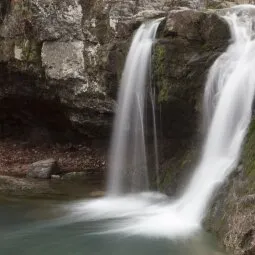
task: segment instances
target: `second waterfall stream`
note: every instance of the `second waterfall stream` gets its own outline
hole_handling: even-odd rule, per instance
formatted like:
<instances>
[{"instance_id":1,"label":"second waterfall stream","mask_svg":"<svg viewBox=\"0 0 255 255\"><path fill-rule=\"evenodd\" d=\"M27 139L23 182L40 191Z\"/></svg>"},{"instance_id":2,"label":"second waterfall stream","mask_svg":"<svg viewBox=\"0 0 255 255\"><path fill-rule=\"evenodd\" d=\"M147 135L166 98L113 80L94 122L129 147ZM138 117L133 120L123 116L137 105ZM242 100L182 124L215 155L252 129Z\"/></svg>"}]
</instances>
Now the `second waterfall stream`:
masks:
<instances>
[{"instance_id":1,"label":"second waterfall stream","mask_svg":"<svg viewBox=\"0 0 255 255\"><path fill-rule=\"evenodd\" d=\"M181 196L171 200L165 195L157 193L140 193L117 196L108 196L104 198L74 205L72 209L74 213L80 212L85 218L102 219L119 219L108 226L107 231L144 235L169 237L174 238L188 235L201 228L201 224L214 193L238 164L242 146L252 115L252 107L255 89L255 46L252 15L248 15L255 9L250 6L239 6L231 10L223 16L229 24L232 36L230 44L226 51L216 60L209 72L204 94L204 115L206 134L201 157L192 177ZM120 104L115 123L115 130L113 134L112 153L116 153L112 157L110 180L109 184L115 192L122 189L121 170L121 159L125 156L126 144L136 142L136 147L139 152L139 163L144 164L146 160L145 151L143 117L145 94L143 90L147 79L144 75L148 74L149 70L152 43L159 21L156 21L153 26L142 26L134 38L127 60L122 82L119 102ZM126 137L127 129L131 130L127 123L131 118L134 125L133 141ZM134 99L126 98L125 93L135 94ZM147 182L146 172L141 172L145 182ZM144 42L137 43L143 36ZM117 140L124 139L124 144ZM133 105L128 108L128 104Z\"/></svg>"}]
</instances>

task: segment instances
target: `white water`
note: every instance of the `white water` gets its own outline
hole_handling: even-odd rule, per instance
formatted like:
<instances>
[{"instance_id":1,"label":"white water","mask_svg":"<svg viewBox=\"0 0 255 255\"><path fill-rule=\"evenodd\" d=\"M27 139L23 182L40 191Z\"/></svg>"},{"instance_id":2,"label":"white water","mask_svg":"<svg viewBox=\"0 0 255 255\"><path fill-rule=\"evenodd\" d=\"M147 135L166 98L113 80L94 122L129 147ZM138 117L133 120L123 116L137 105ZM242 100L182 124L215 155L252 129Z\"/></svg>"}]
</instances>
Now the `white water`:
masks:
<instances>
[{"instance_id":1,"label":"white water","mask_svg":"<svg viewBox=\"0 0 255 255\"><path fill-rule=\"evenodd\" d=\"M83 218L96 220L101 219L113 219L111 225L107 226L106 232L118 232L122 233L174 238L187 236L200 229L201 223L214 192L237 165L239 158L243 141L251 119L253 101L255 89L255 44L253 28L253 19L248 15L251 7L254 12L255 7L245 6L232 9L231 13L225 15L225 19L229 22L232 34L232 42L226 51L218 58L210 69L204 95L204 113L206 120L207 134L200 161L191 180L181 196L173 201L163 195L155 193L143 193L118 197L108 197L84 203L73 204L71 210L76 219Z\"/></svg>"},{"instance_id":2,"label":"white water","mask_svg":"<svg viewBox=\"0 0 255 255\"><path fill-rule=\"evenodd\" d=\"M110 151L109 176L108 181L108 195L119 195L127 189L130 191L141 191L148 190L149 183L148 178L148 170L147 165L144 120L144 109L146 97L146 90L147 86L150 82L151 50L153 42L156 32L161 20L160 19L144 24L142 24L136 33L129 51L125 65L120 86L118 98L118 109L115 118ZM158 148L155 145L155 150ZM157 156L157 151L154 152Z\"/></svg>"},{"instance_id":3,"label":"white water","mask_svg":"<svg viewBox=\"0 0 255 255\"><path fill-rule=\"evenodd\" d=\"M251 119L252 111L252 106L255 88L255 74L254 70L255 62L255 41L253 40L254 32L252 29L253 20L248 14L242 13L241 17L235 13L225 16L231 28L233 44L229 46L226 52L219 57L211 68L206 86L204 100L204 114L207 118L208 132L201 160L191 181L180 200L180 204L198 222L204 215L208 203L217 186L223 182L233 169L237 166L242 144Z\"/></svg>"}]
</instances>

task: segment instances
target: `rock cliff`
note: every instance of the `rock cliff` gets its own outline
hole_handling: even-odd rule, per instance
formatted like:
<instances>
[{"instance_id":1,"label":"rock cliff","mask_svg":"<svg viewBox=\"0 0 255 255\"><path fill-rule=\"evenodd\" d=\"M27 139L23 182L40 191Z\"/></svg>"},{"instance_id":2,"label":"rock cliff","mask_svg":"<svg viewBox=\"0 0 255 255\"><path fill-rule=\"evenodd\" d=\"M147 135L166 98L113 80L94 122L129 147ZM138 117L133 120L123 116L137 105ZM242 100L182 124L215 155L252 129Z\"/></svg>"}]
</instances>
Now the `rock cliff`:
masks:
<instances>
[{"instance_id":1,"label":"rock cliff","mask_svg":"<svg viewBox=\"0 0 255 255\"><path fill-rule=\"evenodd\" d=\"M1 11L0 28L0 58L1 72L0 76L1 86L0 97L4 105L0 118L9 131L13 127L12 122L27 126L42 126L47 129L61 131L64 137L68 136L72 133L80 133L89 137L108 137L112 122L114 103L118 82L120 78L124 60L132 33L142 20L164 15L166 11L176 5L176 1L105 1L101 0L89 1L68 0L62 1L23 0L17 1L4 0L0 7ZM197 1L182 1L177 5L185 5L193 8L197 7ZM51 121L47 120L49 115L52 115ZM26 115L30 116L29 124ZM5 115L8 111L8 121ZM31 112L30 108L37 109Z\"/></svg>"}]
</instances>

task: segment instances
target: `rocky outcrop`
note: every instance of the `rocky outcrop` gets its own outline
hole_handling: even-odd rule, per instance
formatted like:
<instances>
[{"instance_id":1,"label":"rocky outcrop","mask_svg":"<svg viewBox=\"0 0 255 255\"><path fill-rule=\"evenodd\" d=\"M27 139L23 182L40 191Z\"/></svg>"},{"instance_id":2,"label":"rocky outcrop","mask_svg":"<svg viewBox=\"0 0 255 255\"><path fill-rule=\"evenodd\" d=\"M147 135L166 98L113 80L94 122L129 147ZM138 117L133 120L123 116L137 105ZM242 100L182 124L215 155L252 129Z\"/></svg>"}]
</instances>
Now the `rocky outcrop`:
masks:
<instances>
[{"instance_id":1,"label":"rocky outcrop","mask_svg":"<svg viewBox=\"0 0 255 255\"><path fill-rule=\"evenodd\" d=\"M229 29L226 22L215 14L198 11L188 10L170 11L163 25L162 23L159 38L155 45L153 55L153 82L157 90L157 100L161 117L161 122L159 125L164 138L159 144L165 144L166 137L170 142L163 150L162 161L165 161L162 168L162 189L167 189L169 193L173 192L175 186L180 186L178 180L184 179L183 176L187 176L187 172L181 170L186 168L190 169L190 162L197 158L197 154L200 143L201 131L199 124L202 116L202 109L201 105L205 82L209 68L217 57L226 49L230 35ZM171 178L171 183L178 183L178 185L172 185L170 191L168 183Z\"/></svg>"},{"instance_id":2,"label":"rocky outcrop","mask_svg":"<svg viewBox=\"0 0 255 255\"><path fill-rule=\"evenodd\" d=\"M13 128L13 122L18 122L26 127L31 125L48 129L61 131L63 137L71 139L73 133L80 133L88 137L108 137L110 132L114 108L114 101L125 58L133 32L142 21L165 15L168 10L179 7L199 8L204 6L204 2L196 0L160 0L156 1L148 0L131 1L95 0L91 1L83 0L45 0L21 0L17 1L3 0L0 6L0 94L1 101L8 100L4 111L0 112L0 120L7 130ZM30 111L31 105L43 117L39 120L35 113ZM52 120L49 124L45 115L53 115ZM13 106L17 101L21 101L18 108ZM30 103L29 108L24 105L25 101ZM6 108L8 108L8 119L6 119ZM51 113L52 108L59 110ZM60 110L61 114L61 118L57 117ZM34 106L34 100L39 103ZM29 122L26 115L30 115Z\"/></svg>"},{"instance_id":3,"label":"rocky outcrop","mask_svg":"<svg viewBox=\"0 0 255 255\"><path fill-rule=\"evenodd\" d=\"M104 138L109 136L111 127L114 108L114 101L130 39L133 32L142 21L164 15L169 10L175 6L185 6L196 9L199 5L197 0L183 1L165 0L153 1L149 0L131 1L94 0L90 1L67 0L63 1L57 0L27 0L13 1L5 0L1 2L0 11L0 101L5 105L4 110L0 111L0 119L5 130L15 129L13 123L19 123L21 129L27 130L24 135L29 136L35 126L62 134L62 138L72 139L74 134L82 134L88 137ZM48 119L49 115L53 116L49 123ZM51 139L55 140L55 135L51 135Z\"/></svg>"},{"instance_id":4,"label":"rocky outcrop","mask_svg":"<svg viewBox=\"0 0 255 255\"><path fill-rule=\"evenodd\" d=\"M108 134L111 124L113 108L113 100L107 94L103 85L95 83L89 74L89 69L93 60L92 54L97 54L91 49L90 53L85 52L86 41L83 29L87 30L85 24L83 7L76 0L64 1L13 1L0 26L0 42L1 86L0 95L1 101L8 101L10 105L6 105L10 120L6 121L5 113L0 114L4 124L19 121L23 124L38 126L53 130L60 129L64 136L68 136L69 132L81 133L87 136L99 136L104 137ZM52 124L48 123L46 115L52 115ZM17 101L21 101L18 108L13 106ZM28 124L27 117L24 111L31 116ZM38 113L32 112L27 108L34 108ZM23 102L29 102L30 106L26 107ZM41 116L41 121L34 115ZM60 111L55 112L56 107ZM86 50L90 49L86 45Z\"/></svg>"},{"instance_id":5,"label":"rocky outcrop","mask_svg":"<svg viewBox=\"0 0 255 255\"><path fill-rule=\"evenodd\" d=\"M216 233L220 240L222 240L226 248L234 254L251 255L255 254L255 177L255 132L255 120L253 120L250 126L250 129L246 138L240 164L230 178L226 182L223 188L221 188L215 198L205 223L208 229Z\"/></svg>"}]
</instances>

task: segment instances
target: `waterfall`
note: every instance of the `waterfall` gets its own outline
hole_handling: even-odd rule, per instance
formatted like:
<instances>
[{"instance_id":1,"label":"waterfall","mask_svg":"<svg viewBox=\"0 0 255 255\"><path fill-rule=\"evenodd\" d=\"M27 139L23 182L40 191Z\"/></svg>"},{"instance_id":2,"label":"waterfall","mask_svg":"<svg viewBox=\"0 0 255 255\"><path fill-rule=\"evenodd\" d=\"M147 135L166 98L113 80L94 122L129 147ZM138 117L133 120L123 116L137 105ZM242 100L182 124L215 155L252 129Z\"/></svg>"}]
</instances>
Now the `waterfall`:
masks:
<instances>
[{"instance_id":1,"label":"waterfall","mask_svg":"<svg viewBox=\"0 0 255 255\"><path fill-rule=\"evenodd\" d=\"M200 160L190 181L180 197L172 200L160 193L139 193L116 197L109 196L86 204L86 216L95 219L118 219L117 223L113 222L107 231L172 238L188 236L201 228L201 224L213 195L217 189L226 179L231 172L237 167L243 142L252 117L252 108L255 91L255 44L254 21L255 7L245 5L221 12L228 23L232 34L230 45L226 50L215 62L210 69L205 87L204 100L204 114L206 135ZM110 185L114 186L111 190L118 193L121 189L123 175L122 171L128 162L136 162L136 170L142 171L145 179L146 173L145 169L146 164L144 134L143 129L144 91L150 58L151 45L158 23L154 22L149 25L142 25L138 31L131 46L123 76L119 100L120 108L116 117L112 148ZM129 151L131 149L131 159L124 160ZM130 136L131 129L134 134ZM141 182L146 183L147 179ZM135 144L133 139L137 139Z\"/></svg>"},{"instance_id":2,"label":"waterfall","mask_svg":"<svg viewBox=\"0 0 255 255\"><path fill-rule=\"evenodd\" d=\"M141 191L148 190L149 183L148 178L148 169L147 165L144 120L144 110L146 98L146 89L150 83L151 49L161 18L141 25L134 37L129 51L125 65L119 90L116 116L114 122L110 152L108 186L108 194L113 195L119 195L127 189L130 191ZM156 128L154 124L154 139L156 142ZM152 105L154 106L153 98L151 95ZM157 150L157 146L155 146L155 150ZM155 151L155 155L157 155L157 151Z\"/></svg>"}]
</instances>

